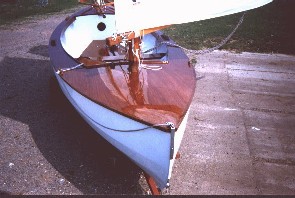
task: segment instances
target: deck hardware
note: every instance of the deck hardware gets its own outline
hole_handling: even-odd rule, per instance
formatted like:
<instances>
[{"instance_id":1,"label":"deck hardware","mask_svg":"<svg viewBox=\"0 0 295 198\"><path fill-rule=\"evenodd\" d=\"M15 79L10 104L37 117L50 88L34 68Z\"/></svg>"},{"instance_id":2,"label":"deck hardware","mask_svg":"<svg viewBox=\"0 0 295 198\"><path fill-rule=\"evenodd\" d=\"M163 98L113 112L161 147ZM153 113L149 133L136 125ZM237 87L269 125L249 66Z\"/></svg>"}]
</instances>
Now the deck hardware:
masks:
<instances>
[{"instance_id":1,"label":"deck hardware","mask_svg":"<svg viewBox=\"0 0 295 198\"><path fill-rule=\"evenodd\" d=\"M102 22L101 22L97 25L97 29L100 31L104 31L106 28L106 24Z\"/></svg>"},{"instance_id":2,"label":"deck hardware","mask_svg":"<svg viewBox=\"0 0 295 198\"><path fill-rule=\"evenodd\" d=\"M51 46L55 47L56 45L56 40L51 40L50 43Z\"/></svg>"},{"instance_id":3,"label":"deck hardware","mask_svg":"<svg viewBox=\"0 0 295 198\"><path fill-rule=\"evenodd\" d=\"M171 139L170 144L170 159L173 159L174 153L174 141L175 133L176 129L174 123L170 122L167 122L167 124L170 128Z\"/></svg>"}]
</instances>

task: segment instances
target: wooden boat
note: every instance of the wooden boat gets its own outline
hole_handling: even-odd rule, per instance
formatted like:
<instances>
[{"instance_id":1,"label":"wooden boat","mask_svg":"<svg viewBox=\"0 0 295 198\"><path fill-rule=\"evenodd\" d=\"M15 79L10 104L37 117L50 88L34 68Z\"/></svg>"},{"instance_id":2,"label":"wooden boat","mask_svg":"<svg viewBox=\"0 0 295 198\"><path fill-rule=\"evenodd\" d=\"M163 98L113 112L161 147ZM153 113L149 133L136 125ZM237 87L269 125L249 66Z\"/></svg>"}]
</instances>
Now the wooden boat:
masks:
<instances>
[{"instance_id":1,"label":"wooden boat","mask_svg":"<svg viewBox=\"0 0 295 198\"><path fill-rule=\"evenodd\" d=\"M157 192L156 188L161 189L168 187L172 169L186 126L191 102L194 95L196 82L195 72L183 50L172 45L173 41L167 36L158 31L173 23L157 23L156 27L144 23L132 30L132 24L137 20L120 20L126 18L120 9L126 10L123 3L126 3L128 9L134 9L134 12L142 11L148 1L154 2L154 0L137 0L123 1L117 0L114 7L113 2L101 1L77 12L60 23L51 36L49 44L49 50L51 62L55 75L64 94L80 114L89 124L96 131L114 146L125 154L145 172L148 178L148 182L154 193ZM224 13L211 14L209 16L199 18L197 20L235 13L231 10ZM256 3L254 7L245 7L248 9L263 5L270 0L260 0L260 4ZM139 10L135 11L135 6L142 6ZM140 21L148 19L144 16ZM242 11L236 8L236 12Z\"/></svg>"}]
</instances>

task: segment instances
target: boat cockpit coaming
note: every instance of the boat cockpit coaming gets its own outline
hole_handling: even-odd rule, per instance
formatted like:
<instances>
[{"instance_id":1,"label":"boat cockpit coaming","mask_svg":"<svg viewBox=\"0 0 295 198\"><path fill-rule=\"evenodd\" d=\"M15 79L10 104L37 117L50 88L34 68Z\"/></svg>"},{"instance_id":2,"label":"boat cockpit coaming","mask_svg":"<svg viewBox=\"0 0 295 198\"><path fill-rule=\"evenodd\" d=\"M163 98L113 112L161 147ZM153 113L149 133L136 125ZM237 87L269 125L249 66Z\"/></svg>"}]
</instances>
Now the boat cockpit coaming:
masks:
<instances>
[{"instance_id":1,"label":"boat cockpit coaming","mask_svg":"<svg viewBox=\"0 0 295 198\"><path fill-rule=\"evenodd\" d=\"M128 59L128 42L131 42L127 40L116 45L109 46L107 43L107 39L111 38L116 36L115 18L115 14L107 14L103 15L91 15L75 17L75 19L66 28L62 33L60 38L63 49L67 52L67 54L81 63L83 63L86 68L91 68L101 66L121 64L125 65L131 63ZM168 39L164 36L159 38L158 34L148 34L141 37L140 44L140 59L141 63L154 64L152 63L164 64L168 62L168 50L166 45L160 45L159 43L163 40Z\"/></svg>"}]
</instances>

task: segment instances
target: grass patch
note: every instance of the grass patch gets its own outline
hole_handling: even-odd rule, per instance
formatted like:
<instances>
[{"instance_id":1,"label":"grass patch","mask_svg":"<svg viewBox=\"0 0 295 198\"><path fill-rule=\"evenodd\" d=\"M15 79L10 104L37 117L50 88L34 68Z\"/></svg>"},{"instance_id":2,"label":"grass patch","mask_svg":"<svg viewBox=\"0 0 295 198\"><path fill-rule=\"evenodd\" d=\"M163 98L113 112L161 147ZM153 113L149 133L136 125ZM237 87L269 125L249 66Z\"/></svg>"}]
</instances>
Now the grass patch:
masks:
<instances>
[{"instance_id":1,"label":"grass patch","mask_svg":"<svg viewBox=\"0 0 295 198\"><path fill-rule=\"evenodd\" d=\"M6 24L12 21L25 17L37 14L44 14L49 13L56 12L79 5L77 0L48 0L47 3L49 4L45 4L43 0L43 4L41 4L42 0L1 0L0 9L0 24Z\"/></svg>"},{"instance_id":2,"label":"grass patch","mask_svg":"<svg viewBox=\"0 0 295 198\"><path fill-rule=\"evenodd\" d=\"M272 53L295 54L295 27L293 21L295 17L295 0L275 0L273 3L257 9L250 11L246 14L244 22L232 38L222 49L239 52L243 51L265 53ZM228 16L197 22L172 26L163 31L179 44L187 48L200 50L212 47L219 43L229 34L239 21L241 14L237 14ZM43 14L55 12L74 7L79 5L77 0L48 0L48 5L44 7L40 6L39 0L0 0L0 25L11 22L11 21L36 14Z\"/></svg>"},{"instance_id":3,"label":"grass patch","mask_svg":"<svg viewBox=\"0 0 295 198\"><path fill-rule=\"evenodd\" d=\"M260 8L247 12L243 23L232 38L223 48L224 49L239 52L243 51L265 53L272 53L295 54L295 29L294 22L295 14L294 10L295 6L295 1L291 0L287 1L277 0L270 4ZM212 47L218 44L231 32L238 22L242 14L231 15L214 19L196 22L172 26L164 31L168 35L179 44L187 48L199 50Z\"/></svg>"}]
</instances>

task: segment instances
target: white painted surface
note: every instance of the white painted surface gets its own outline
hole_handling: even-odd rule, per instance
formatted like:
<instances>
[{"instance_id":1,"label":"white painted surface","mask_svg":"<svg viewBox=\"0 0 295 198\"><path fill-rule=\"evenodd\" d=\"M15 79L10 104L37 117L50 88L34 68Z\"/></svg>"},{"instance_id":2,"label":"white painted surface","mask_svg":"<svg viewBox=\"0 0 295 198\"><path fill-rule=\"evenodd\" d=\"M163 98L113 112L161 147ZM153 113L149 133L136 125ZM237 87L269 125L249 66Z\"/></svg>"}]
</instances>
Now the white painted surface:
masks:
<instances>
[{"instance_id":1,"label":"white painted surface","mask_svg":"<svg viewBox=\"0 0 295 198\"><path fill-rule=\"evenodd\" d=\"M116 29L118 33L121 33L130 31L134 31L167 25L185 23L209 19L223 16L245 11L259 7L271 2L271 0L206 0L208 1L200 0L172 1L170 0L136 0L136 3L132 0L115 0L116 14Z\"/></svg>"},{"instance_id":2,"label":"white painted surface","mask_svg":"<svg viewBox=\"0 0 295 198\"><path fill-rule=\"evenodd\" d=\"M115 19L114 15L106 15L106 18L96 15L89 15L77 17L75 21L69 26L61 36L61 42L63 47L68 54L74 58L78 58L93 40L104 40L108 37L111 37L115 31ZM106 29L103 31L98 30L96 26L100 23L104 23L106 25Z\"/></svg>"},{"instance_id":3,"label":"white painted surface","mask_svg":"<svg viewBox=\"0 0 295 198\"><path fill-rule=\"evenodd\" d=\"M109 110L91 101L77 92L64 82L58 74L56 76L63 92L82 117L102 136L113 145L125 154L146 172L154 178L157 183L158 187L162 189L166 187L168 179L170 178L174 160L170 160L170 144L171 134L154 128L150 128L143 131L135 132L118 132L102 127L101 125L112 128L122 130L131 130L145 128L147 126ZM186 115L183 122L176 133L174 143L174 157L180 146L188 116Z\"/></svg>"}]
</instances>

